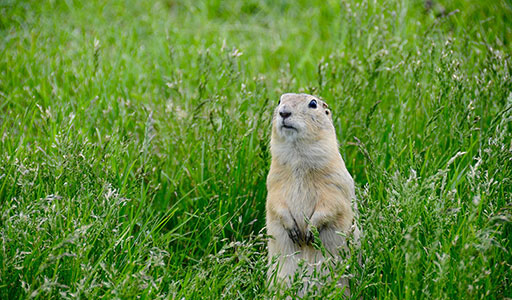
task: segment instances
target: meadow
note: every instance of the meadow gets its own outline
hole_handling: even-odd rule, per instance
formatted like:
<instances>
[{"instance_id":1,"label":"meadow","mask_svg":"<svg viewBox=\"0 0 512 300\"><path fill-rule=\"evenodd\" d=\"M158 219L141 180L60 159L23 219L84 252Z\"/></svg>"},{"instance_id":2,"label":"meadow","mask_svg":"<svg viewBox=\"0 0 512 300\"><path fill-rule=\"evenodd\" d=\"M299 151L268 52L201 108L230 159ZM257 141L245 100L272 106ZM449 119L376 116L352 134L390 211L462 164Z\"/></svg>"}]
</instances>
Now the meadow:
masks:
<instances>
[{"instance_id":1,"label":"meadow","mask_svg":"<svg viewBox=\"0 0 512 300\"><path fill-rule=\"evenodd\" d=\"M154 1L0 0L0 298L125 299L270 299L273 295L266 287L265 183L270 161L269 145L271 114L283 92L306 92L323 98L331 105L341 153L355 181L359 212L358 223L364 232L360 249L352 249L363 258L361 265L352 259L342 271L351 276L352 299L504 299L512 297L512 1L432 0L222 1L158 0ZM340 291L328 284L316 298L340 299Z\"/></svg>"}]
</instances>

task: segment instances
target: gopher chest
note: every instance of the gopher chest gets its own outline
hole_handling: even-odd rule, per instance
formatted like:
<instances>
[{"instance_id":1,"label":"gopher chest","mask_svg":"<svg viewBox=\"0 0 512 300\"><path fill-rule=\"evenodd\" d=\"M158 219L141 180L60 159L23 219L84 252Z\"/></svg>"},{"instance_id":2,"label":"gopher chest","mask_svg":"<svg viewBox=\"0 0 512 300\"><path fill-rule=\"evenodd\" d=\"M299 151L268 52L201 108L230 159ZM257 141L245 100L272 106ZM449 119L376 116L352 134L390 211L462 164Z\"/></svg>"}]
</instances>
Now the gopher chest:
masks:
<instances>
[{"instance_id":1,"label":"gopher chest","mask_svg":"<svg viewBox=\"0 0 512 300\"><path fill-rule=\"evenodd\" d=\"M286 202L289 209L299 228L304 229L307 227L306 219L309 220L313 213L317 203L318 196L317 192L310 186L306 183L301 183L299 184L294 184L293 187L286 196Z\"/></svg>"}]
</instances>

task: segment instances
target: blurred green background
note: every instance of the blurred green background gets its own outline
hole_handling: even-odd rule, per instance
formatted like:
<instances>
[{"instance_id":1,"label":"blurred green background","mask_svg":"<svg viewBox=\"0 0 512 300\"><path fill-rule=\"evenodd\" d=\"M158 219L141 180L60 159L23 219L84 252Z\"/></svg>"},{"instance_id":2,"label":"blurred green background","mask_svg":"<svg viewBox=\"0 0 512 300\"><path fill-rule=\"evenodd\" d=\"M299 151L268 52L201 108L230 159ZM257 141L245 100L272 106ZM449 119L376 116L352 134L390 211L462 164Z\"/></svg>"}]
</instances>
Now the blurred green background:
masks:
<instances>
[{"instance_id":1,"label":"blurred green background","mask_svg":"<svg viewBox=\"0 0 512 300\"><path fill-rule=\"evenodd\" d=\"M427 298L501 299L512 296L511 214L512 136L512 1L284 1L0 1L0 298L75 298L260 299L274 296L266 288L265 179L270 161L268 145L272 110L283 92L306 92L322 97L331 105L341 153L357 185L360 226L365 230L361 248L362 266L352 260L348 268L335 271L350 274L352 298L406 299ZM339 299L340 291L328 283L315 297Z\"/></svg>"}]
</instances>

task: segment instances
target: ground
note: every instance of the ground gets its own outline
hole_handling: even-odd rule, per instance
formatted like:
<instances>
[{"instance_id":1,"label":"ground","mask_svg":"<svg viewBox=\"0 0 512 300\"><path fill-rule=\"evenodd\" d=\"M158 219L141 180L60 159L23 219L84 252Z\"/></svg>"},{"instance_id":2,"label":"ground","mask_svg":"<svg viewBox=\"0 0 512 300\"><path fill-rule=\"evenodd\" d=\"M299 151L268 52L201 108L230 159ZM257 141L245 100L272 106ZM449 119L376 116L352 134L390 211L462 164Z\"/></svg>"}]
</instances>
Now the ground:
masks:
<instances>
[{"instance_id":1,"label":"ground","mask_svg":"<svg viewBox=\"0 0 512 300\"><path fill-rule=\"evenodd\" d=\"M352 298L407 299L501 299L512 296L512 200L512 3L506 0L486 1L457 0L431 1L230 1L28 1L2 0L0 10L0 298L84 298L257 299L272 297L266 286L265 181L270 161L268 145L272 110L283 92L307 92L324 98L331 106L341 152L356 184L360 226L365 230L360 250L362 265L353 260L334 273L351 276ZM329 284L320 293L326 298L338 298L341 292Z\"/></svg>"}]
</instances>

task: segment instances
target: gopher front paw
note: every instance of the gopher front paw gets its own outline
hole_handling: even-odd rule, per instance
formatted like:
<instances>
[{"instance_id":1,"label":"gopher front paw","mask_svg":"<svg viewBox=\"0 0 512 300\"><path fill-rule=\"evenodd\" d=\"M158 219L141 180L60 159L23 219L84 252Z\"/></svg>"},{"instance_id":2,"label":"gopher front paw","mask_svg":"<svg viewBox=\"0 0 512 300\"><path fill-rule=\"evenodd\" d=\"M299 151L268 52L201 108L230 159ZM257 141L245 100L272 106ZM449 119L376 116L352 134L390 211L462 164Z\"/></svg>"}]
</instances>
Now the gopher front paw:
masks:
<instances>
[{"instance_id":1,"label":"gopher front paw","mask_svg":"<svg viewBox=\"0 0 512 300\"><path fill-rule=\"evenodd\" d=\"M302 234L299 229L298 227L292 227L291 229L287 229L287 232L290 238L294 243L299 244L301 244L300 243L302 239Z\"/></svg>"},{"instance_id":2,"label":"gopher front paw","mask_svg":"<svg viewBox=\"0 0 512 300\"><path fill-rule=\"evenodd\" d=\"M313 243L314 239L314 234L310 228L309 227L306 231L305 236L305 244L307 245L311 245L309 244Z\"/></svg>"}]
</instances>

